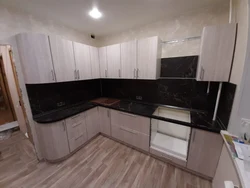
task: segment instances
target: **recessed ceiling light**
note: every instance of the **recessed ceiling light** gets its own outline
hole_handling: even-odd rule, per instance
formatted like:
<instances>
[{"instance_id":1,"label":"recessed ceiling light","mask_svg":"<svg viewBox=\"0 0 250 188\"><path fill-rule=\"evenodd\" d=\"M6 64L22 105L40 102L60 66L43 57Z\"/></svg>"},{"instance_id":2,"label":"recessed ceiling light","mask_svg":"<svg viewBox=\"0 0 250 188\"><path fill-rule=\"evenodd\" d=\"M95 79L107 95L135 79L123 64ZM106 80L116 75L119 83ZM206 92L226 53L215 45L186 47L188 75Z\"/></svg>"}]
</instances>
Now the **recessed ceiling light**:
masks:
<instances>
[{"instance_id":1,"label":"recessed ceiling light","mask_svg":"<svg viewBox=\"0 0 250 188\"><path fill-rule=\"evenodd\" d=\"M102 17L102 13L96 8L94 7L89 13L90 16L95 19L98 19Z\"/></svg>"}]
</instances>

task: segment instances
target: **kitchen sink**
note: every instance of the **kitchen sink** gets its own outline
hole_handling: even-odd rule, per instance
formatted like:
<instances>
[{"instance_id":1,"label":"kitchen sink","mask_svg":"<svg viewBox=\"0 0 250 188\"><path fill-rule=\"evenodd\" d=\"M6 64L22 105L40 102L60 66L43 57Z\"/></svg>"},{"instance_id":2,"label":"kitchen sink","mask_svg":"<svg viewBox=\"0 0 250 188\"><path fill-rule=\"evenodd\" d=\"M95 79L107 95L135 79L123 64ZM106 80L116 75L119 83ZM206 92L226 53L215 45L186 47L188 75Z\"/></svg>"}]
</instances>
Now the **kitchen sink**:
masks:
<instances>
[{"instance_id":1,"label":"kitchen sink","mask_svg":"<svg viewBox=\"0 0 250 188\"><path fill-rule=\"evenodd\" d=\"M162 107L158 107L153 114L153 115L166 118L171 119L172 119L185 122L191 123L190 111L185 110L181 110L168 107L164 107L160 106Z\"/></svg>"},{"instance_id":2,"label":"kitchen sink","mask_svg":"<svg viewBox=\"0 0 250 188\"><path fill-rule=\"evenodd\" d=\"M107 105L105 106L110 106L120 101L121 100L109 98L100 98L90 101L98 104Z\"/></svg>"}]
</instances>

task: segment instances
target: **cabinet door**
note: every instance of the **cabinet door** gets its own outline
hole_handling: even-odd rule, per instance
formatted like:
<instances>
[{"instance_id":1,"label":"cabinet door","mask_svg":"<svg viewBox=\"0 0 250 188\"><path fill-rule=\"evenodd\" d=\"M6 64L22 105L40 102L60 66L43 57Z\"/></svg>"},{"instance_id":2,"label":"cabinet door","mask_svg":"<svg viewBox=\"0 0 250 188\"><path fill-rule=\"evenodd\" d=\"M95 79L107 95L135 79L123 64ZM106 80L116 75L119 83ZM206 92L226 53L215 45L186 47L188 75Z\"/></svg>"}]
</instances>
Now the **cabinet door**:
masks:
<instances>
[{"instance_id":1,"label":"cabinet door","mask_svg":"<svg viewBox=\"0 0 250 188\"><path fill-rule=\"evenodd\" d=\"M100 132L99 123L100 123L99 120L98 108L97 107L92 109L91 109L86 112L86 118L87 132L88 140L95 136L96 135Z\"/></svg>"},{"instance_id":2,"label":"cabinet door","mask_svg":"<svg viewBox=\"0 0 250 188\"><path fill-rule=\"evenodd\" d=\"M100 107L99 106L99 110L100 124L100 132L110 136L111 134L111 129L110 110L106 108Z\"/></svg>"},{"instance_id":3,"label":"cabinet door","mask_svg":"<svg viewBox=\"0 0 250 188\"><path fill-rule=\"evenodd\" d=\"M75 62L76 62L77 76L79 80L84 80L91 79L92 77L91 63L90 58L90 47L87 45L75 42L73 44L74 48Z\"/></svg>"},{"instance_id":4,"label":"cabinet door","mask_svg":"<svg viewBox=\"0 0 250 188\"><path fill-rule=\"evenodd\" d=\"M234 51L236 32L236 25L235 23L229 24L214 26L209 26L204 28L202 35L200 53L199 60L199 64L197 74L197 80L202 81L214 81L227 82L229 79L229 77L232 61Z\"/></svg>"},{"instance_id":5,"label":"cabinet door","mask_svg":"<svg viewBox=\"0 0 250 188\"><path fill-rule=\"evenodd\" d=\"M107 78L108 74L107 70L108 72L107 57L107 49L106 47L103 47L99 48L99 54L100 70L100 77L103 78Z\"/></svg>"},{"instance_id":6,"label":"cabinet door","mask_svg":"<svg viewBox=\"0 0 250 188\"><path fill-rule=\"evenodd\" d=\"M25 83L27 84L46 83L51 83L56 81L55 78L54 72L51 55L48 36L40 34L29 33L25 33L23 34L18 34L16 37L18 49L19 54L21 62L22 70L24 74Z\"/></svg>"},{"instance_id":7,"label":"cabinet door","mask_svg":"<svg viewBox=\"0 0 250 188\"><path fill-rule=\"evenodd\" d=\"M195 171L209 177L214 177L217 166L221 153L223 142L223 140L220 134L213 133L193 128L190 143L189 153L188 156L187 167L191 170Z\"/></svg>"},{"instance_id":8,"label":"cabinet door","mask_svg":"<svg viewBox=\"0 0 250 188\"><path fill-rule=\"evenodd\" d=\"M74 57L73 49L73 45L72 41L66 40L61 38L57 36L49 36L51 48L53 62L55 70L56 76L56 78L58 82L71 81L76 80L76 73Z\"/></svg>"},{"instance_id":9,"label":"cabinet door","mask_svg":"<svg viewBox=\"0 0 250 188\"><path fill-rule=\"evenodd\" d=\"M155 37L145 38L147 39L142 39L138 40L137 49L137 68L138 66L137 74L137 78L140 79L156 79L160 77L160 68L161 48L161 44L159 39L156 35Z\"/></svg>"},{"instance_id":10,"label":"cabinet door","mask_svg":"<svg viewBox=\"0 0 250 188\"><path fill-rule=\"evenodd\" d=\"M137 43L134 39L134 41L126 42L121 44L121 77L124 78L132 79L136 79L136 67L137 69L136 62Z\"/></svg>"},{"instance_id":11,"label":"cabinet door","mask_svg":"<svg viewBox=\"0 0 250 188\"><path fill-rule=\"evenodd\" d=\"M82 145L87 141L87 137L86 122L85 113L80 113L82 114L78 114L65 120L66 122L66 124L68 136L70 150L71 152L78 148Z\"/></svg>"},{"instance_id":12,"label":"cabinet door","mask_svg":"<svg viewBox=\"0 0 250 188\"><path fill-rule=\"evenodd\" d=\"M39 137L42 148L43 154L45 159L52 161L60 159L66 156L70 153L69 148L68 140L65 121L61 121L57 122L48 124L37 124L39 132Z\"/></svg>"},{"instance_id":13,"label":"cabinet door","mask_svg":"<svg viewBox=\"0 0 250 188\"><path fill-rule=\"evenodd\" d=\"M98 48L90 46L90 58L91 62L92 76L93 79L98 78L100 78L100 70L99 61L99 57Z\"/></svg>"},{"instance_id":14,"label":"cabinet door","mask_svg":"<svg viewBox=\"0 0 250 188\"><path fill-rule=\"evenodd\" d=\"M117 44L113 45L107 46L107 54L108 70L108 78L120 78L121 76L121 72L120 55L120 44Z\"/></svg>"}]
</instances>

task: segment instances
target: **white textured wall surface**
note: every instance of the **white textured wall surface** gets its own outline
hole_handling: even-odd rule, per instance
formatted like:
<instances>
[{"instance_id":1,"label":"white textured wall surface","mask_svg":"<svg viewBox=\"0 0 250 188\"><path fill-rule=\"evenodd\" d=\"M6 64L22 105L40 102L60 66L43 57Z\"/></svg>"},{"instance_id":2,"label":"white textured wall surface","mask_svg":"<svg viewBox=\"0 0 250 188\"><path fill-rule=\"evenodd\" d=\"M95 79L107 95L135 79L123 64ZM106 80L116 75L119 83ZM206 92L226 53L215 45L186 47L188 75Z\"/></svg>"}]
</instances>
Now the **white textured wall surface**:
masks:
<instances>
[{"instance_id":1,"label":"white textured wall surface","mask_svg":"<svg viewBox=\"0 0 250 188\"><path fill-rule=\"evenodd\" d=\"M43 20L32 16L32 15L4 7L0 5L0 40L3 40L9 37L22 32L31 32L47 34L54 34L70 40L80 42L91 45L96 46L95 44L95 40L91 39L90 36L84 33L65 27L61 25L57 24L50 20Z\"/></svg>"},{"instance_id":2,"label":"white textured wall surface","mask_svg":"<svg viewBox=\"0 0 250 188\"><path fill-rule=\"evenodd\" d=\"M230 119L228 129L228 131L236 135L239 135L241 128L241 119L243 118L250 119L250 99L249 101L250 89L249 85L250 79L250 60L249 62L250 54L250 45L249 16L249 0L233 0L234 4L234 13L233 18L238 24L238 30L235 53L230 81L231 82L237 84L237 86L234 101Z\"/></svg>"},{"instance_id":3,"label":"white textured wall surface","mask_svg":"<svg viewBox=\"0 0 250 188\"><path fill-rule=\"evenodd\" d=\"M135 39L143 38L153 36L159 36L163 41L167 41L172 40L195 36L201 36L202 30L204 26L209 25L214 25L219 24L228 23L229 13L229 5L225 5L221 7L211 7L202 9L184 14L180 16L171 18L167 18L154 23L149 24L139 27L128 30L118 34L104 37L100 37L97 42L98 42L98 46L104 46L108 45L127 41ZM162 57L171 57L178 56L195 55L199 54L200 40L192 40L194 41L183 42L172 44L163 44Z\"/></svg>"}]
</instances>

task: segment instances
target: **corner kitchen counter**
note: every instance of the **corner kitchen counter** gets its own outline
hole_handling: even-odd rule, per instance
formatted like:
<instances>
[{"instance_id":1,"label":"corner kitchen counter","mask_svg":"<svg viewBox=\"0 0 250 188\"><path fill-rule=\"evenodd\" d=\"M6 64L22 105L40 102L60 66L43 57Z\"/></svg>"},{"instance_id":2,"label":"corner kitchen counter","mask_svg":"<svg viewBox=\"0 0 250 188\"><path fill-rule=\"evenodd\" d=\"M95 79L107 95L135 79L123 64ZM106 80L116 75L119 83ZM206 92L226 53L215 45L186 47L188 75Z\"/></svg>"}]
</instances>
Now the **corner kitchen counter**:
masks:
<instances>
[{"instance_id":1,"label":"corner kitchen counter","mask_svg":"<svg viewBox=\"0 0 250 188\"><path fill-rule=\"evenodd\" d=\"M100 106L116 110L133 114L151 118L178 124L190 127L204 130L217 133L220 133L221 130L225 130L225 127L217 121L213 122L212 119L212 115L204 111L199 111L191 109L188 109L157 104L148 103L144 103L136 101L122 100L110 106L106 105L100 104L94 102L90 102L81 103L56 110L39 115L33 117L34 121L41 124L51 123L62 120L88 110L95 107ZM191 123L186 122L173 119L166 118L154 115L154 111L160 106L181 110L185 110L190 111L191 119Z\"/></svg>"}]
</instances>

